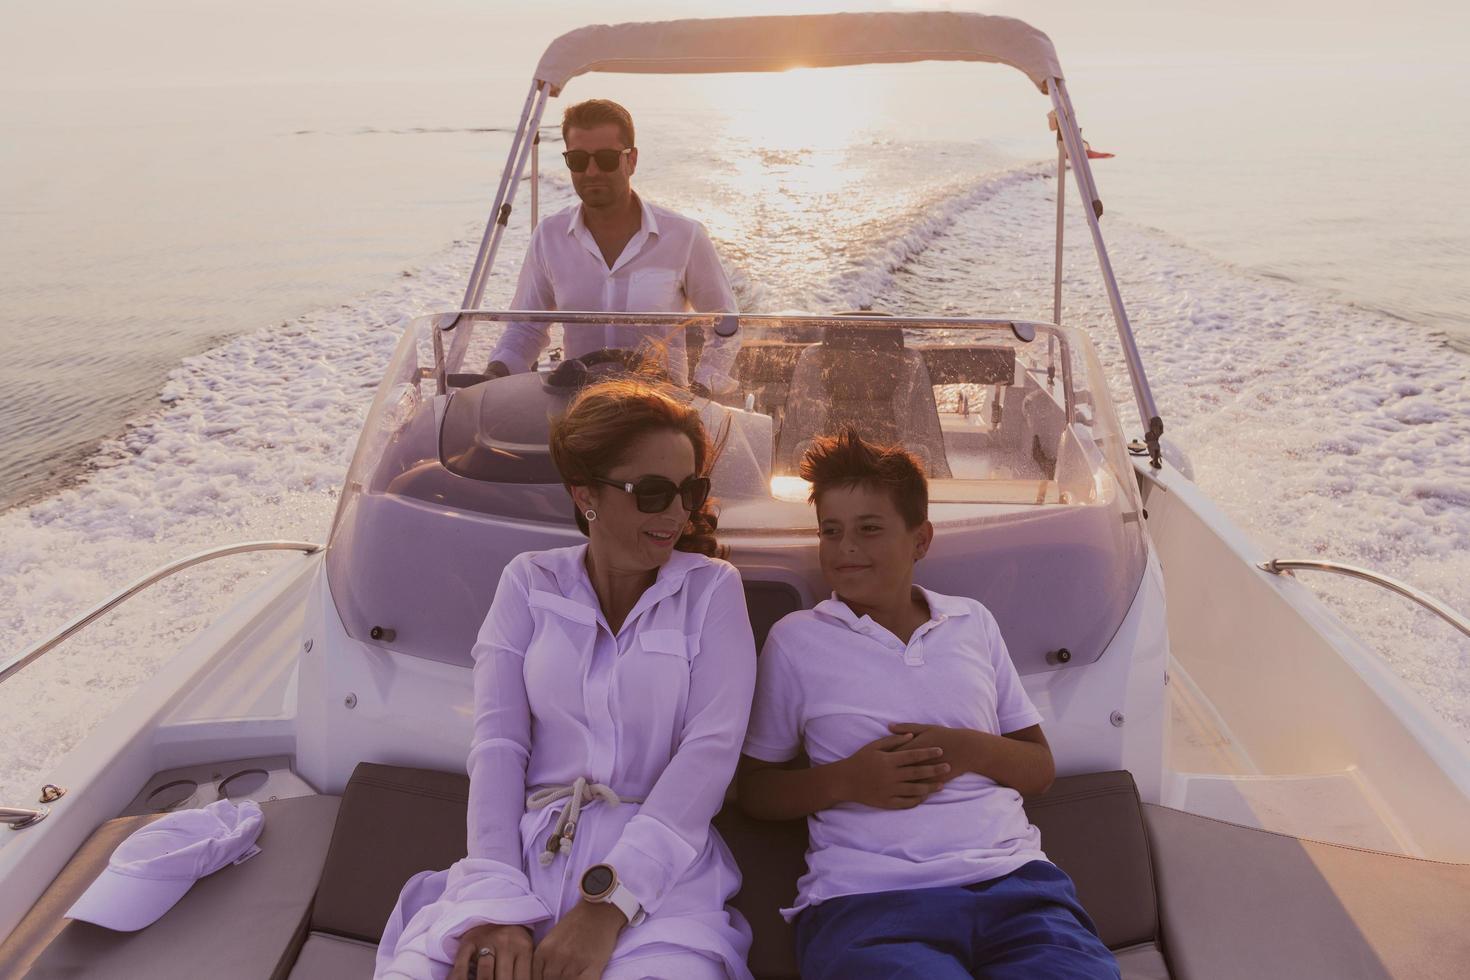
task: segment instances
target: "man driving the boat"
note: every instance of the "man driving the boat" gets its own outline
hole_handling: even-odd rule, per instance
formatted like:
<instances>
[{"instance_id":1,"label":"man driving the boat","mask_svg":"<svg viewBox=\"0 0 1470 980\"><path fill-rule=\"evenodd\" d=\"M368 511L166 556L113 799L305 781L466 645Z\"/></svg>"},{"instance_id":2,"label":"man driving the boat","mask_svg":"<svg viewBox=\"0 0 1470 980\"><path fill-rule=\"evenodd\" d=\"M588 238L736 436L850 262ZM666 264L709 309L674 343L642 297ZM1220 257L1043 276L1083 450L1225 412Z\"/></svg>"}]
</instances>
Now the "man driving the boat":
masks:
<instances>
[{"instance_id":1,"label":"man driving the boat","mask_svg":"<svg viewBox=\"0 0 1470 980\"><path fill-rule=\"evenodd\" d=\"M707 233L700 223L643 200L630 186L638 161L632 117L616 102L596 99L569 106L563 118L564 157L580 202L545 218L533 232L512 303L513 309L642 312L736 312L735 295ZM723 336L709 327L691 384L683 328L608 326L571 327L565 331L565 356L573 359L601 349L630 350L652 347L662 350L670 378L702 394L727 392L735 386L730 374L740 342L738 335ZM510 323L496 345L486 372L494 377L530 370L550 342L548 324Z\"/></svg>"}]
</instances>

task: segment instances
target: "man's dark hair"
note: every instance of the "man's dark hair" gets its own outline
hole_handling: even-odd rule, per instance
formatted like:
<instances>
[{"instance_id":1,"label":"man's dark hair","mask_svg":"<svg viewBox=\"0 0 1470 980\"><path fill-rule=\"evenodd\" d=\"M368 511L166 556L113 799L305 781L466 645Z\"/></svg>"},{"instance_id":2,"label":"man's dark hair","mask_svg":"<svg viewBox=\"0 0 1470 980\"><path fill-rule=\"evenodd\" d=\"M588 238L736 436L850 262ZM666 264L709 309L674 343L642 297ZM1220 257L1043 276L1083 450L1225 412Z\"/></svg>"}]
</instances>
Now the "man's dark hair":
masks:
<instances>
[{"instance_id":1,"label":"man's dark hair","mask_svg":"<svg viewBox=\"0 0 1470 980\"><path fill-rule=\"evenodd\" d=\"M565 142L569 128L588 129L607 124L616 124L619 128L625 147L635 147L633 120L629 112L618 103L603 99L592 99L569 106L564 112L562 127L562 135Z\"/></svg>"},{"instance_id":2,"label":"man's dark hair","mask_svg":"<svg viewBox=\"0 0 1470 980\"><path fill-rule=\"evenodd\" d=\"M815 503L826 490L861 486L887 491L908 528L912 529L927 520L928 491L927 480L922 463L911 453L899 446L880 446L866 442L850 427L837 435L818 437L804 453L800 466L800 476L813 485L809 501Z\"/></svg>"}]
</instances>

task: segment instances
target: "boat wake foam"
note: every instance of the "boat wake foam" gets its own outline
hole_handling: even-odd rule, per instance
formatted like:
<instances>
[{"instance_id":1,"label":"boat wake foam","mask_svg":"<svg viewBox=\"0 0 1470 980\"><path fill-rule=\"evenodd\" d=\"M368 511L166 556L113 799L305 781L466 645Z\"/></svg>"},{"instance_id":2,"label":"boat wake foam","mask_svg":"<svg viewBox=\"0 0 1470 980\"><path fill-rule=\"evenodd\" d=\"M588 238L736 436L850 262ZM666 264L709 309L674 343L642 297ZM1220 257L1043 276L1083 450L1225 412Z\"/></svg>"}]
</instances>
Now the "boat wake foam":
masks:
<instances>
[{"instance_id":1,"label":"boat wake foam","mask_svg":"<svg viewBox=\"0 0 1470 980\"><path fill-rule=\"evenodd\" d=\"M1318 290L1230 266L1162 234L1108 215L1110 249L1170 438L1189 451L1200 485L1273 554L1327 555L1409 580L1464 611L1470 604L1470 364L1432 337ZM95 453L85 480L51 498L0 514L0 608L6 609L7 653L19 652L113 590L169 560L217 543L262 538L325 539L339 488L378 376L409 318L457 306L478 242L477 227L468 237L380 291L226 343L183 362L167 379L159 409ZM844 226L807 227L820 216L820 194L791 217L672 196L669 205L707 218L747 310L874 308L953 315L989 312L1050 319L1054 183L1043 165L1028 165L916 191L890 210L876 205ZM289 556L242 556L195 568L129 603L0 687L0 717L15 719L0 757L0 801L27 800L59 758L202 626ZM1304 578L1451 723L1470 735L1470 642L1390 596L1356 583ZM1073 199L1069 200L1065 322L1086 325L1109 364L1121 364L1091 245ZM528 232L513 220L486 305L506 305ZM803 267L756 235L783 222L804 230L792 250L832 245ZM543 211L572 200L565 179L543 182ZM1113 384L1126 418L1132 403L1123 374Z\"/></svg>"},{"instance_id":2,"label":"boat wake foam","mask_svg":"<svg viewBox=\"0 0 1470 980\"><path fill-rule=\"evenodd\" d=\"M1109 251L1168 438L1189 454L1198 484L1272 556L1323 557L1361 565L1410 582L1464 613L1470 610L1470 360L1446 348L1441 337L1407 327L1402 318L1365 308L1321 289L1230 265L1160 232L1132 225L1110 214L1105 220ZM1049 179L1008 182L977 207L955 218L877 301L891 308L957 314L978 309L1051 319L1055 184ZM1370 585L1329 576L1303 574L1301 578L1455 728L1470 737L1470 641L1418 607ZM1063 322L1085 327L1113 372L1112 385L1127 432L1141 432L1089 232L1069 197Z\"/></svg>"}]
</instances>

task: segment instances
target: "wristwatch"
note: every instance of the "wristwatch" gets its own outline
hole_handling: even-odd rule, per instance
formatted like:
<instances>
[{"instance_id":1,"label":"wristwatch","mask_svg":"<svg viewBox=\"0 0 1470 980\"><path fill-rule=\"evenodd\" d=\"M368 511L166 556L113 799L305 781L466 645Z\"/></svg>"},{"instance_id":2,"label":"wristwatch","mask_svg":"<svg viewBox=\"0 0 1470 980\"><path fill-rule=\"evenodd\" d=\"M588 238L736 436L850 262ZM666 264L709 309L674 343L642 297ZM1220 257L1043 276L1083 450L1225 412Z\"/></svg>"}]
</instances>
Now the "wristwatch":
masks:
<instances>
[{"instance_id":1,"label":"wristwatch","mask_svg":"<svg viewBox=\"0 0 1470 980\"><path fill-rule=\"evenodd\" d=\"M587 902L612 904L624 914L630 925L639 925L646 916L637 899L619 880L615 869L609 864L601 863L589 867L584 873L580 882L580 893Z\"/></svg>"}]
</instances>

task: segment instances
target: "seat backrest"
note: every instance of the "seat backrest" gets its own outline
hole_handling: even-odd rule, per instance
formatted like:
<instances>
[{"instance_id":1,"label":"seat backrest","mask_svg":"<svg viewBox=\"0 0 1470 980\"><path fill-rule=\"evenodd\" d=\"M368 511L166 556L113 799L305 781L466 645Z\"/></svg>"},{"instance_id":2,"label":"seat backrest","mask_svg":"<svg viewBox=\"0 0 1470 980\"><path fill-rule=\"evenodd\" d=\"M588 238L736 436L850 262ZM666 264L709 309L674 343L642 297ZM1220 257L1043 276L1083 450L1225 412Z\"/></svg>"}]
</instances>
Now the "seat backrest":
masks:
<instances>
[{"instance_id":1,"label":"seat backrest","mask_svg":"<svg viewBox=\"0 0 1470 980\"><path fill-rule=\"evenodd\" d=\"M801 597L794 587L784 582L746 580L744 586L747 608L757 652L762 649L770 628L785 615L805 608Z\"/></svg>"},{"instance_id":2,"label":"seat backrest","mask_svg":"<svg viewBox=\"0 0 1470 980\"><path fill-rule=\"evenodd\" d=\"M310 921L310 930L376 943L407 879L424 870L444 870L465 856L469 781L466 774L370 763L358 764L344 791Z\"/></svg>"},{"instance_id":3,"label":"seat backrest","mask_svg":"<svg viewBox=\"0 0 1470 980\"><path fill-rule=\"evenodd\" d=\"M715 817L714 826L734 856L741 872L742 884L732 903L752 928L752 946L748 959L752 973L760 980L799 980L792 928L779 914L780 909L792 906L795 901L797 880L805 870L805 854L809 842L806 819L773 822L756 820L744 814L732 801Z\"/></svg>"},{"instance_id":4,"label":"seat backrest","mask_svg":"<svg viewBox=\"0 0 1470 980\"><path fill-rule=\"evenodd\" d=\"M948 478L950 474L932 383L922 353L904 348L901 330L896 326L891 330L843 330L830 328L822 344L802 350L794 370L777 444L774 467L778 473L796 473L802 455L816 437L834 433L849 425L870 442L902 445L922 459L931 478Z\"/></svg>"},{"instance_id":5,"label":"seat backrest","mask_svg":"<svg viewBox=\"0 0 1470 980\"><path fill-rule=\"evenodd\" d=\"M1081 902L1093 918L1103 942L1112 949L1156 941L1159 929L1158 902L1149 843L1140 799L1132 775L1124 770L1061 777L1046 794L1024 801L1028 817L1041 833L1042 847L1050 860L1071 876Z\"/></svg>"},{"instance_id":6,"label":"seat backrest","mask_svg":"<svg viewBox=\"0 0 1470 980\"><path fill-rule=\"evenodd\" d=\"M1014 348L1001 345L968 345L947 343L915 345L909 349L919 349L934 385L962 384L975 385L1013 385L1016 380L1016 352Z\"/></svg>"}]
</instances>

